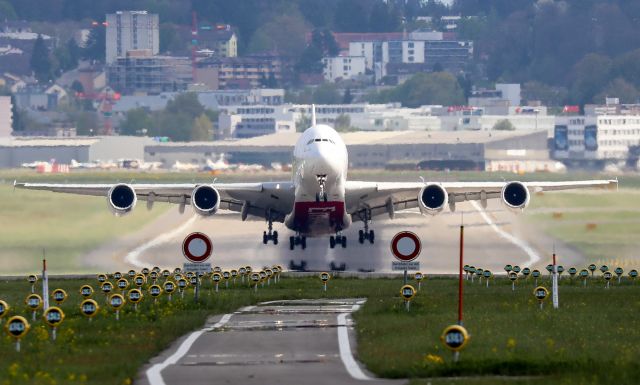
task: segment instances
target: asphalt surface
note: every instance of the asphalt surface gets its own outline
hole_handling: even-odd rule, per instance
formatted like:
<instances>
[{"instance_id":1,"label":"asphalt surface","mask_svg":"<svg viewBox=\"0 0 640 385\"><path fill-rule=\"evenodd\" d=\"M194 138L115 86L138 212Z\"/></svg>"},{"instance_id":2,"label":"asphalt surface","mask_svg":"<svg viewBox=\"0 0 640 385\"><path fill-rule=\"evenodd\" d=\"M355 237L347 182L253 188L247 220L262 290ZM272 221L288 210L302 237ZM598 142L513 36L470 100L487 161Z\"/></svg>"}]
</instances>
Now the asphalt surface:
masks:
<instances>
[{"instance_id":1,"label":"asphalt surface","mask_svg":"<svg viewBox=\"0 0 640 385\"><path fill-rule=\"evenodd\" d=\"M211 236L214 251L209 261L212 265L230 269L246 265L257 267L279 264L287 267L292 259L296 264L306 260L308 270L326 270L333 261L337 266L344 263L349 270L356 271L360 269L379 272L389 272L393 258L390 251L390 240L398 231L409 230L418 234L423 242L422 252L418 259L422 271L428 274L448 274L457 272L459 251L459 227L462 221L465 226L465 263L498 272L507 264L541 268L550 263L553 250L557 252L560 264L580 266L586 262L580 252L526 225L521 214L515 214L504 209L500 202L491 201L486 210L470 203L459 204L455 213L447 211L435 216L423 216L415 211L397 213L393 221L385 216L375 218L370 227L376 231L376 244L359 244L356 237L362 223L356 223L344 233L348 240L347 248L330 249L328 237L307 239L307 250L289 250L288 236L292 233L281 224L274 224L274 229L279 232L280 244L262 245L262 233L267 227L264 221L241 221L238 214L222 212L208 218L195 217L188 209L182 216L174 207L156 222L134 234L95 250L83 258L85 266L107 271L156 266L169 267L179 266L185 261L181 251L182 240L188 234L197 230Z\"/></svg>"},{"instance_id":2,"label":"asphalt surface","mask_svg":"<svg viewBox=\"0 0 640 385\"><path fill-rule=\"evenodd\" d=\"M304 300L271 302L241 309L232 314L210 319L201 333L184 336L140 371L136 383L148 385L175 384L183 385L214 384L336 384L356 384L365 380L379 384L397 384L402 382L376 379L362 368L354 359L352 353L356 351L352 321L348 315L364 302L358 298L337 300Z\"/></svg>"}]
</instances>

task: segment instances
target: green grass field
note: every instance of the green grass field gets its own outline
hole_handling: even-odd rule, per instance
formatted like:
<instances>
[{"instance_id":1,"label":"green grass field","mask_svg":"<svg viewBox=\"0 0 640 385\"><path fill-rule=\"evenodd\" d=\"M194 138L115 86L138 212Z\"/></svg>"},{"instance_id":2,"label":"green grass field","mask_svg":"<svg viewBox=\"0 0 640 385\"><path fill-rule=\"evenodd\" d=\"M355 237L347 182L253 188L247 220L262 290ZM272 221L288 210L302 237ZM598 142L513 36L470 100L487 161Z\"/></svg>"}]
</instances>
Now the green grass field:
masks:
<instances>
[{"instance_id":1,"label":"green grass field","mask_svg":"<svg viewBox=\"0 0 640 385\"><path fill-rule=\"evenodd\" d=\"M332 279L325 295L317 278L284 278L279 284L266 287L256 294L246 287L238 287L207 295L210 286L205 286L202 303L194 305L190 289L183 302L175 297L170 304L164 296L156 306L147 297L137 313L128 305L117 323L112 312L104 307L92 323L83 318L78 311L80 280L51 281L50 288L63 287L71 296L62 307L68 317L59 329L56 343L49 340L47 327L39 320L24 340L21 353L15 352L13 343L4 332L0 340L0 384L129 384L141 366L179 336L201 326L208 315L225 313L246 305L268 300L331 297L367 297L368 301L359 313L355 313L359 358L376 375L393 378L411 378L414 384L472 383L477 384L509 383L600 384L637 384L637 362L640 357L640 329L637 315L640 310L640 283L626 280L607 289L600 278L591 279L585 289L580 282L562 278L560 289L560 310L553 310L548 302L541 311L532 295L532 280L518 282L516 291L511 291L511 283L504 279L492 280L489 288L477 282L465 284L465 325L472 336L457 365L439 340L442 329L456 320L457 283L454 279L427 278L407 313L399 296L401 280L383 279ZM30 313L22 303L31 286L25 281L0 282L0 297L14 306L10 314L20 314L30 319ZM103 305L103 294L94 294L95 298Z\"/></svg>"}]
</instances>

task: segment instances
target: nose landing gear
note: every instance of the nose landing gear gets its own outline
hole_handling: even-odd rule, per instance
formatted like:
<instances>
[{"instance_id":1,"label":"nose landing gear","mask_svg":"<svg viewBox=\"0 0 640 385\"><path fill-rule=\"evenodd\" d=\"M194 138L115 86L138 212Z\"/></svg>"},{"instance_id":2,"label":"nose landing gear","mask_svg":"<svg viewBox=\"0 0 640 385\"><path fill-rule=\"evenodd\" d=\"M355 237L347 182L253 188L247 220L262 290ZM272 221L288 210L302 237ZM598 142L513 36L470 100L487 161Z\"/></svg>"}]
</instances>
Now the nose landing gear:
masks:
<instances>
[{"instance_id":1,"label":"nose landing gear","mask_svg":"<svg viewBox=\"0 0 640 385\"><path fill-rule=\"evenodd\" d=\"M267 245L269 241L273 241L273 244L276 245L278 244L278 232L272 230L273 228L271 215L268 215L268 231L264 231L263 234L263 244Z\"/></svg>"}]
</instances>

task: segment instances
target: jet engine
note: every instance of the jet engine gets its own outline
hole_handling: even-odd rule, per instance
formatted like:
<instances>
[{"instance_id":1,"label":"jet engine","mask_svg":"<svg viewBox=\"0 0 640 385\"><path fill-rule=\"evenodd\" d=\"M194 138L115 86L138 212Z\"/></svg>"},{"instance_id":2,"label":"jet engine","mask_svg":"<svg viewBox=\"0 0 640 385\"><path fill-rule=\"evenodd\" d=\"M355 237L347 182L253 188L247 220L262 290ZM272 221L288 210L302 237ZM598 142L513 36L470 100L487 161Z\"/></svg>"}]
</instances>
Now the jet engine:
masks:
<instances>
[{"instance_id":1,"label":"jet engine","mask_svg":"<svg viewBox=\"0 0 640 385\"><path fill-rule=\"evenodd\" d=\"M448 194L442 186L437 184L429 184L422 188L418 196L419 207L421 212L426 214L435 215L441 212L448 204Z\"/></svg>"},{"instance_id":2,"label":"jet engine","mask_svg":"<svg viewBox=\"0 0 640 385\"><path fill-rule=\"evenodd\" d=\"M135 191L132 186L125 184L117 184L110 189L107 196L110 210L116 215L121 216L126 214L133 210L137 202L137 197Z\"/></svg>"},{"instance_id":3,"label":"jet engine","mask_svg":"<svg viewBox=\"0 0 640 385\"><path fill-rule=\"evenodd\" d=\"M501 197L504 205L510 210L516 212L520 212L524 210L528 205L530 201L530 194L528 189L523 183L519 182L510 182L505 184L501 192Z\"/></svg>"},{"instance_id":4,"label":"jet engine","mask_svg":"<svg viewBox=\"0 0 640 385\"><path fill-rule=\"evenodd\" d=\"M200 185L193 189L191 196L191 203L196 213L202 216L210 216L216 213L220 205L220 194L216 189L209 185Z\"/></svg>"}]
</instances>

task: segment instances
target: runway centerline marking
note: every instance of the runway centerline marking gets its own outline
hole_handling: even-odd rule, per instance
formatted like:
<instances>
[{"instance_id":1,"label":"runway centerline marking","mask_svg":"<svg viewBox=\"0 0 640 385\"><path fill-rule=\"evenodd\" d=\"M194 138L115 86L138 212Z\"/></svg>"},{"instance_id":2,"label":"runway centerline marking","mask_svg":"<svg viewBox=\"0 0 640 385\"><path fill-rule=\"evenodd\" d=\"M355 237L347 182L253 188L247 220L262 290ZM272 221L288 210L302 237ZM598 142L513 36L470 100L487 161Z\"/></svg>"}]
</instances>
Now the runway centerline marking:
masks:
<instances>
[{"instance_id":1,"label":"runway centerline marking","mask_svg":"<svg viewBox=\"0 0 640 385\"><path fill-rule=\"evenodd\" d=\"M338 337L340 357L347 371L354 379L361 380L372 380L361 369L353 357L350 345L348 333L346 317L351 313L343 313L337 316L338 328ZM351 312L357 311L362 306L358 303L352 307Z\"/></svg>"},{"instance_id":2,"label":"runway centerline marking","mask_svg":"<svg viewBox=\"0 0 640 385\"><path fill-rule=\"evenodd\" d=\"M169 366L174 364L188 352L194 343L203 333L212 331L225 325L231 318L233 314L225 314L217 323L210 327L207 327L192 333L186 338L175 352L160 364L156 364L147 370L146 374L150 385L166 385L161 374L162 370Z\"/></svg>"},{"instance_id":3,"label":"runway centerline marking","mask_svg":"<svg viewBox=\"0 0 640 385\"><path fill-rule=\"evenodd\" d=\"M146 264L142 263L138 258L142 253L151 248L165 243L187 229L187 227L191 226L197 218L195 215L190 218L184 223L180 226L170 231L161 234L149 241L129 252L124 258L125 262L129 263L139 268L146 267Z\"/></svg>"},{"instance_id":4,"label":"runway centerline marking","mask_svg":"<svg viewBox=\"0 0 640 385\"><path fill-rule=\"evenodd\" d=\"M541 258L535 251L535 250L524 241L505 231L499 228L487 214L482 208L477 201L469 201L478 212L485 221L499 236L515 245L524 251L528 255L530 259L523 264L528 265L533 265L541 260Z\"/></svg>"}]
</instances>

